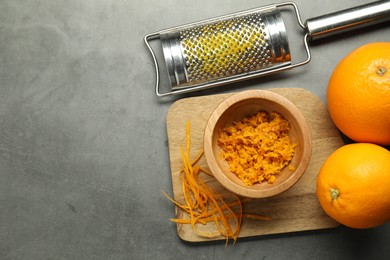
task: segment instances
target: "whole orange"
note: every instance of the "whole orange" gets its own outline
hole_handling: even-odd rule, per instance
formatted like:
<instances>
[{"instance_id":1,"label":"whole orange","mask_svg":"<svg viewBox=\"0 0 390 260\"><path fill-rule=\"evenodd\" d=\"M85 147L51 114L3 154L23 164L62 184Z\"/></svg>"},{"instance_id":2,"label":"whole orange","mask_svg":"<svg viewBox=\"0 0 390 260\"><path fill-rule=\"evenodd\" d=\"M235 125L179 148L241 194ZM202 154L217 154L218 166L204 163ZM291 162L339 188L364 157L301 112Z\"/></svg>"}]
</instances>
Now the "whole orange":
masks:
<instances>
[{"instance_id":1,"label":"whole orange","mask_svg":"<svg viewBox=\"0 0 390 260\"><path fill-rule=\"evenodd\" d=\"M381 145L390 145L390 42L376 42L364 45L356 49L343 58L335 68L332 74L328 85L327 96L327 100L329 112L332 119L338 129L351 139L358 142L366 142L375 143Z\"/></svg>"},{"instance_id":2,"label":"whole orange","mask_svg":"<svg viewBox=\"0 0 390 260\"><path fill-rule=\"evenodd\" d=\"M332 153L327 159L323 165L317 177L316 190L318 199L325 212L332 218L340 223L352 228L369 228L381 225L390 220L390 152L381 146L369 143L355 143L342 146Z\"/></svg>"}]
</instances>

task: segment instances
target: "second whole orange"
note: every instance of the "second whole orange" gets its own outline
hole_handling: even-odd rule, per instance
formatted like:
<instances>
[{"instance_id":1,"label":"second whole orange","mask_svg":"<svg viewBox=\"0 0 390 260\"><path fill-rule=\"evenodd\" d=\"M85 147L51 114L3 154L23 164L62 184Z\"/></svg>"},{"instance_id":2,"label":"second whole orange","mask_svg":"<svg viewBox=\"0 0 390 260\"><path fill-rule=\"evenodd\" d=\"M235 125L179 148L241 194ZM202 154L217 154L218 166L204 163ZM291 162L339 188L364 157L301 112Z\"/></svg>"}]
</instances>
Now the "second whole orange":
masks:
<instances>
[{"instance_id":1,"label":"second whole orange","mask_svg":"<svg viewBox=\"0 0 390 260\"><path fill-rule=\"evenodd\" d=\"M367 143L355 143L343 146L332 153L327 159L323 165L317 177L316 189L319 202L323 209L330 217L347 226L353 228L369 228L378 226L383 224L390 220L390 152L384 148L378 145Z\"/></svg>"},{"instance_id":2,"label":"second whole orange","mask_svg":"<svg viewBox=\"0 0 390 260\"><path fill-rule=\"evenodd\" d=\"M382 145L390 145L390 42L376 42L364 45L356 49L343 58L335 68L328 84L327 97L328 109L331 117L337 128L348 137L357 142L367 142Z\"/></svg>"}]
</instances>

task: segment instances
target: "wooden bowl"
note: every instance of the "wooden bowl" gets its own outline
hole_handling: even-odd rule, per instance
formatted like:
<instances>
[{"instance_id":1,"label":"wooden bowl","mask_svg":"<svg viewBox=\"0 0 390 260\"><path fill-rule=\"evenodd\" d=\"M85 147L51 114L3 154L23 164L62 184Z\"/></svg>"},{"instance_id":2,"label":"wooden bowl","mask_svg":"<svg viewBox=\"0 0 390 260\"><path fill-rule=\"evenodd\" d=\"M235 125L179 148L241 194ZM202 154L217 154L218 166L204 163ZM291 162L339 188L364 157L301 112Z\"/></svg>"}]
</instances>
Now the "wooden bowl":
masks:
<instances>
[{"instance_id":1,"label":"wooden bowl","mask_svg":"<svg viewBox=\"0 0 390 260\"><path fill-rule=\"evenodd\" d=\"M211 115L207 123L204 134L204 152L207 163L211 171L219 183L227 189L236 194L241 196L255 198L263 198L273 196L282 193L294 185L304 173L310 160L311 152L311 137L309 127L304 117L298 108L294 104L284 97L276 93L265 90L249 90L240 92L231 96L218 105ZM230 172L227 161L223 159L221 155L222 151L217 142L219 135L219 130L231 125L233 121L239 121L246 117L253 115L260 111L275 112L280 113L290 124L290 131L289 136L292 143L298 143L295 149L294 155L290 163L295 169L293 172L285 167L280 174L276 175L276 181L272 184L265 182L248 186L234 173Z\"/></svg>"}]
</instances>

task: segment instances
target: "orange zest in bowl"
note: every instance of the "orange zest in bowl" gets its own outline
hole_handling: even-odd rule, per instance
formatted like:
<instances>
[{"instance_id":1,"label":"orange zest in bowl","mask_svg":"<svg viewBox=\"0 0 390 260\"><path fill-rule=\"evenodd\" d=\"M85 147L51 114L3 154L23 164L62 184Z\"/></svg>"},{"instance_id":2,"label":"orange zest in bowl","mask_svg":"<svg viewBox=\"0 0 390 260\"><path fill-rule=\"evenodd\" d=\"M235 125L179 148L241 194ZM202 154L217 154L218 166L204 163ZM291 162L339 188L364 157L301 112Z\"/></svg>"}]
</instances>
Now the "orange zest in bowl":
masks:
<instances>
[{"instance_id":1,"label":"orange zest in bowl","mask_svg":"<svg viewBox=\"0 0 390 260\"><path fill-rule=\"evenodd\" d=\"M298 144L292 144L289 135L290 125L287 120L283 118L281 114L274 112L269 113L264 111L261 111L250 117L247 117L238 122L233 122L233 124L219 131L218 145L222 148L222 156L229 164L230 171L236 174L246 185L251 186L257 183L261 183L266 181L271 184L275 182L277 174L290 163L293 157L295 148Z\"/></svg>"}]
</instances>

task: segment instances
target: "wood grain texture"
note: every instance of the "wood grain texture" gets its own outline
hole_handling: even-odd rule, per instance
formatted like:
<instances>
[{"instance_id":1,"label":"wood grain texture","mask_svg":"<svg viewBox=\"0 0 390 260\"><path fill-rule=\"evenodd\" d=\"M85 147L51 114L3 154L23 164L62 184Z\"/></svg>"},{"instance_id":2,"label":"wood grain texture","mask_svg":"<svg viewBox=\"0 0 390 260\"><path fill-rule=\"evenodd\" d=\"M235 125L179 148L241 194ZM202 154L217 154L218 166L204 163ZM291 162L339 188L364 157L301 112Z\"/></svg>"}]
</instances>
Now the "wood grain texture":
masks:
<instances>
[{"instance_id":1,"label":"wood grain texture","mask_svg":"<svg viewBox=\"0 0 390 260\"><path fill-rule=\"evenodd\" d=\"M309 165L305 173L295 186L283 193L270 198L253 200L244 206L244 212L272 216L273 221L264 221L244 219L239 237L257 236L336 227L338 224L327 216L321 208L317 200L315 192L315 183L317 174L324 161L335 150L343 145L344 143L338 131L331 120L329 114L319 98L307 90L296 88L274 88L269 90L285 96L299 108L309 124L312 138L312 154ZM187 121L191 121L191 148L193 157L203 148L203 135L208 118L219 103L234 93L208 96L187 98L176 101L168 111L166 120L168 137L174 199L183 203L183 194L181 189L180 174L182 163L180 152L180 145L185 146L185 126ZM198 236L189 225L177 224L178 235L185 241L194 242L210 241L211 239ZM204 177L209 185L218 190L223 189L220 184L210 177ZM176 208L175 215L179 217L186 213ZM204 167L209 169L203 157L199 163ZM223 237L214 237L215 240L224 239Z\"/></svg>"}]
</instances>

